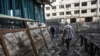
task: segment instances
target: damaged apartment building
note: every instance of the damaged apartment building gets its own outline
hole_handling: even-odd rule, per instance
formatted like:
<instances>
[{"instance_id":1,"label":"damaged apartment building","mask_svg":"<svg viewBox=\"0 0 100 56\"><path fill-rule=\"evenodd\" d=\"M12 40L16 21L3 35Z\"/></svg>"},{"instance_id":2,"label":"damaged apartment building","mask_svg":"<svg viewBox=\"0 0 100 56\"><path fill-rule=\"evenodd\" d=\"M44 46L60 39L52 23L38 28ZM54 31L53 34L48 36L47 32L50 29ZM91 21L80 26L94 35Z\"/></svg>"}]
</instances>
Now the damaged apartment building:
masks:
<instances>
[{"instance_id":1,"label":"damaged apartment building","mask_svg":"<svg viewBox=\"0 0 100 56\"><path fill-rule=\"evenodd\" d=\"M52 2L51 7L50 5L46 5L45 8L45 16L48 22L49 21L51 20L51 21L55 20L61 23L63 23L67 21L69 23L84 22L94 22L98 20L100 15L99 11L100 13L100 5L99 7L100 1L98 0L66 0L68 1L64 0L53 0L53 4Z\"/></svg>"}]
</instances>

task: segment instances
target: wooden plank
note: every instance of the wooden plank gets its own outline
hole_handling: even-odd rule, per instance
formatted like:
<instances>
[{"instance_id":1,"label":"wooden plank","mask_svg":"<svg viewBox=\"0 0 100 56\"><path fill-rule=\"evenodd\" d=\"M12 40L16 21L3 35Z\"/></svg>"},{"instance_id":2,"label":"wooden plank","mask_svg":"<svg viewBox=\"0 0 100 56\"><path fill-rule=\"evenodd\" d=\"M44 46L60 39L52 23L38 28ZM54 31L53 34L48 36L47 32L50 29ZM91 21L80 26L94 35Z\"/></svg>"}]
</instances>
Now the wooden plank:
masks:
<instances>
[{"instance_id":1,"label":"wooden plank","mask_svg":"<svg viewBox=\"0 0 100 56\"><path fill-rule=\"evenodd\" d=\"M82 35L80 36L84 36L82 37L88 40L88 41L92 43L99 48L100 48L100 46L97 46L99 45L95 42L89 39L88 37Z\"/></svg>"},{"instance_id":2,"label":"wooden plank","mask_svg":"<svg viewBox=\"0 0 100 56\"><path fill-rule=\"evenodd\" d=\"M10 56L10 54L9 53L6 45L2 34L0 32L0 37L1 43L3 47L5 55L6 56Z\"/></svg>"},{"instance_id":3,"label":"wooden plank","mask_svg":"<svg viewBox=\"0 0 100 56\"><path fill-rule=\"evenodd\" d=\"M81 37L79 37L75 40L76 41L72 43L71 46L72 48L78 41L78 39L79 41Z\"/></svg>"},{"instance_id":4,"label":"wooden plank","mask_svg":"<svg viewBox=\"0 0 100 56\"><path fill-rule=\"evenodd\" d=\"M24 18L16 17L9 16L0 14L0 21L1 19L5 19L8 20L6 19L10 20L14 20L25 21L34 21L32 19L28 19Z\"/></svg>"},{"instance_id":5,"label":"wooden plank","mask_svg":"<svg viewBox=\"0 0 100 56\"><path fill-rule=\"evenodd\" d=\"M26 22L39 22L36 20L26 20Z\"/></svg>"},{"instance_id":6,"label":"wooden plank","mask_svg":"<svg viewBox=\"0 0 100 56\"><path fill-rule=\"evenodd\" d=\"M39 26L41 33L42 36L45 43L46 47L48 50L49 52L49 49L46 42L45 38L43 34L40 26Z\"/></svg>"},{"instance_id":7,"label":"wooden plank","mask_svg":"<svg viewBox=\"0 0 100 56\"><path fill-rule=\"evenodd\" d=\"M6 33L15 32L26 31L28 29L24 28L26 29L0 29L1 34L2 33Z\"/></svg>"},{"instance_id":8,"label":"wooden plank","mask_svg":"<svg viewBox=\"0 0 100 56\"><path fill-rule=\"evenodd\" d=\"M40 29L37 27L35 28L29 28L29 30Z\"/></svg>"},{"instance_id":9,"label":"wooden plank","mask_svg":"<svg viewBox=\"0 0 100 56\"><path fill-rule=\"evenodd\" d=\"M29 37L31 44L33 48L33 50L35 54L35 56L38 56L38 53L35 46L34 41L32 38L32 36L30 32L30 30L27 24L27 21L24 21L25 24L27 28L27 30Z\"/></svg>"},{"instance_id":10,"label":"wooden plank","mask_svg":"<svg viewBox=\"0 0 100 56\"><path fill-rule=\"evenodd\" d=\"M88 52L88 48L87 39L84 39L85 51L86 52Z\"/></svg>"},{"instance_id":11,"label":"wooden plank","mask_svg":"<svg viewBox=\"0 0 100 56\"><path fill-rule=\"evenodd\" d=\"M46 27L37 27L35 28L29 28L29 30L31 30L43 28L48 28Z\"/></svg>"},{"instance_id":12,"label":"wooden plank","mask_svg":"<svg viewBox=\"0 0 100 56\"><path fill-rule=\"evenodd\" d=\"M94 56L93 53L94 49L93 51L93 43L90 43L90 56Z\"/></svg>"}]
</instances>

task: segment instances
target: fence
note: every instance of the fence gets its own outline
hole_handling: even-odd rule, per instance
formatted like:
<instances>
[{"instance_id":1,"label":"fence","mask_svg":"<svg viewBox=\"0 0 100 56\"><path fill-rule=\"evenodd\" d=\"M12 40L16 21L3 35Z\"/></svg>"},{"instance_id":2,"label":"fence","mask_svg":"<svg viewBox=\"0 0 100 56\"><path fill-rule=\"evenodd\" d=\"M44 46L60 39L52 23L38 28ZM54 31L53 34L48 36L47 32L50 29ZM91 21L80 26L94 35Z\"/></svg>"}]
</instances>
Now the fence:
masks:
<instances>
[{"instance_id":1,"label":"fence","mask_svg":"<svg viewBox=\"0 0 100 56\"><path fill-rule=\"evenodd\" d=\"M40 26L41 22L30 20L25 19L16 17L2 16L0 18L0 56L41 56L41 54L45 54L45 52L49 52L49 50L52 46L52 44L49 34L48 30L46 25L41 25Z\"/></svg>"}]
</instances>

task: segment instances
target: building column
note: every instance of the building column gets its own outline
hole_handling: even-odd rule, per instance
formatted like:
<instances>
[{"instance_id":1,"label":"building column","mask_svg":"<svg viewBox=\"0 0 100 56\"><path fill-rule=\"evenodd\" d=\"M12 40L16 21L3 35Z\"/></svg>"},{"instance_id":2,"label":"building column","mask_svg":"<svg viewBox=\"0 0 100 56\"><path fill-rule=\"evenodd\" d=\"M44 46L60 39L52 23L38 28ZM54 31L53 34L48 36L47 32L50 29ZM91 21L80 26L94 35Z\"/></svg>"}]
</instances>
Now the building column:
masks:
<instances>
[{"instance_id":1,"label":"building column","mask_svg":"<svg viewBox=\"0 0 100 56\"><path fill-rule=\"evenodd\" d=\"M97 1L97 16L99 16L99 3L100 1L98 0Z\"/></svg>"},{"instance_id":2,"label":"building column","mask_svg":"<svg viewBox=\"0 0 100 56\"><path fill-rule=\"evenodd\" d=\"M99 3L100 1L98 0L97 1L97 16L96 14L97 18L98 23L99 21L98 20L100 20L99 11Z\"/></svg>"},{"instance_id":3,"label":"building column","mask_svg":"<svg viewBox=\"0 0 100 56\"><path fill-rule=\"evenodd\" d=\"M80 23L81 21L81 0L79 0L79 4L80 2L79 7L79 13Z\"/></svg>"}]
</instances>

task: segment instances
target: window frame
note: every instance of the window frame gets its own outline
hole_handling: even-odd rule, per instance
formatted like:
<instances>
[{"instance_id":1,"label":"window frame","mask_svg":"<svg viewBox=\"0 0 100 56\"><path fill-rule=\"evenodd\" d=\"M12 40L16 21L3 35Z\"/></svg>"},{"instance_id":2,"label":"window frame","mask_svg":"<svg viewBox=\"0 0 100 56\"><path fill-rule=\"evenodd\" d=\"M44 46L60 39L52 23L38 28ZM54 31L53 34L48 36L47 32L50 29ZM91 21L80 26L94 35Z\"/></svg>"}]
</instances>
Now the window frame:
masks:
<instances>
[{"instance_id":1,"label":"window frame","mask_svg":"<svg viewBox=\"0 0 100 56\"><path fill-rule=\"evenodd\" d=\"M82 6L87 6L87 2L82 2Z\"/></svg>"},{"instance_id":2,"label":"window frame","mask_svg":"<svg viewBox=\"0 0 100 56\"><path fill-rule=\"evenodd\" d=\"M74 7L78 7L80 4L81 3L74 3Z\"/></svg>"},{"instance_id":3,"label":"window frame","mask_svg":"<svg viewBox=\"0 0 100 56\"><path fill-rule=\"evenodd\" d=\"M70 15L71 13L71 11L66 11L66 15ZM68 12L68 13L67 14L67 12Z\"/></svg>"},{"instance_id":4,"label":"window frame","mask_svg":"<svg viewBox=\"0 0 100 56\"><path fill-rule=\"evenodd\" d=\"M66 4L66 8L70 8L71 6L71 4Z\"/></svg>"},{"instance_id":5,"label":"window frame","mask_svg":"<svg viewBox=\"0 0 100 56\"><path fill-rule=\"evenodd\" d=\"M64 8L64 5L59 5L59 8Z\"/></svg>"},{"instance_id":6,"label":"window frame","mask_svg":"<svg viewBox=\"0 0 100 56\"><path fill-rule=\"evenodd\" d=\"M82 15L83 14L87 13L87 10L81 10ZM83 13L83 11L84 11L84 12ZM85 13L85 11L86 11L86 12Z\"/></svg>"},{"instance_id":7,"label":"window frame","mask_svg":"<svg viewBox=\"0 0 100 56\"><path fill-rule=\"evenodd\" d=\"M50 7L46 7L46 10L50 10Z\"/></svg>"},{"instance_id":8,"label":"window frame","mask_svg":"<svg viewBox=\"0 0 100 56\"><path fill-rule=\"evenodd\" d=\"M57 16L57 13L52 13L52 16Z\"/></svg>"},{"instance_id":9,"label":"window frame","mask_svg":"<svg viewBox=\"0 0 100 56\"><path fill-rule=\"evenodd\" d=\"M46 16L49 17L50 15L50 13L47 13Z\"/></svg>"},{"instance_id":10,"label":"window frame","mask_svg":"<svg viewBox=\"0 0 100 56\"><path fill-rule=\"evenodd\" d=\"M74 14L79 14L80 12L80 10L76 10L75 9Z\"/></svg>"},{"instance_id":11,"label":"window frame","mask_svg":"<svg viewBox=\"0 0 100 56\"><path fill-rule=\"evenodd\" d=\"M59 15L64 15L64 12L60 12Z\"/></svg>"},{"instance_id":12,"label":"window frame","mask_svg":"<svg viewBox=\"0 0 100 56\"><path fill-rule=\"evenodd\" d=\"M52 9L56 9L56 6L52 6Z\"/></svg>"}]
</instances>

